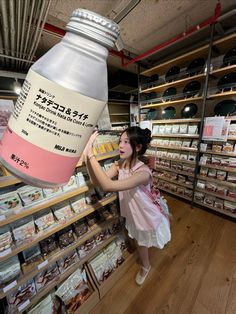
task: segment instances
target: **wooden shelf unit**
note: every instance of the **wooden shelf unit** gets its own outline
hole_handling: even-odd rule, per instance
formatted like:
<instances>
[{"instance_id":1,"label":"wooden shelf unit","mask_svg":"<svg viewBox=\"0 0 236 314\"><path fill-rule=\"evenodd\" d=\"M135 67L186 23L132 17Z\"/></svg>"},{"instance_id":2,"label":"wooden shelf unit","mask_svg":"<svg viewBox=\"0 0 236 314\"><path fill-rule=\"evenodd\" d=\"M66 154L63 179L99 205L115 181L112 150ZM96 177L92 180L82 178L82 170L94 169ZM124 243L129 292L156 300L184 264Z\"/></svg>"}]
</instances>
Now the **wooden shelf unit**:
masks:
<instances>
[{"instance_id":1,"label":"wooden shelf unit","mask_svg":"<svg viewBox=\"0 0 236 314\"><path fill-rule=\"evenodd\" d=\"M201 122L201 119L197 118L190 118L188 119L171 119L165 120L167 119L159 120L152 120L152 124L174 124L191 123L196 123Z\"/></svg>"},{"instance_id":2,"label":"wooden shelf unit","mask_svg":"<svg viewBox=\"0 0 236 314\"><path fill-rule=\"evenodd\" d=\"M201 192L205 194L206 194L222 199L232 202L236 203L236 199L226 196L220 194L215 192L211 192L205 189L202 189L197 187L196 190L196 191Z\"/></svg>"},{"instance_id":3,"label":"wooden shelf unit","mask_svg":"<svg viewBox=\"0 0 236 314\"><path fill-rule=\"evenodd\" d=\"M151 144L151 147L160 148L174 150L184 151L193 152L197 152L197 149L196 148L186 147L169 146L157 145Z\"/></svg>"},{"instance_id":4,"label":"wooden shelf unit","mask_svg":"<svg viewBox=\"0 0 236 314\"><path fill-rule=\"evenodd\" d=\"M186 200L191 201L191 198L188 197L184 195L179 194L169 190L161 188L162 187L158 187L158 189L163 191L167 193L169 193L173 195L177 196Z\"/></svg>"},{"instance_id":5,"label":"wooden shelf unit","mask_svg":"<svg viewBox=\"0 0 236 314\"><path fill-rule=\"evenodd\" d=\"M199 166L206 168L208 168L220 170L229 172L233 172L236 173L236 168L230 167L225 167L218 165L220 166L216 165L206 164L205 165L199 164Z\"/></svg>"},{"instance_id":6,"label":"wooden shelf unit","mask_svg":"<svg viewBox=\"0 0 236 314\"><path fill-rule=\"evenodd\" d=\"M160 138L158 137L163 138L191 138L189 139L194 138L199 138L199 135L195 134L159 134L157 135L152 135L153 138L157 137Z\"/></svg>"},{"instance_id":7,"label":"wooden shelf unit","mask_svg":"<svg viewBox=\"0 0 236 314\"><path fill-rule=\"evenodd\" d=\"M180 170L176 170L172 168L166 168L162 166L156 166L156 170L167 171L172 172L183 175L190 177L194 177L194 174L192 173L185 172ZM154 175L155 177L155 174Z\"/></svg>"},{"instance_id":8,"label":"wooden shelf unit","mask_svg":"<svg viewBox=\"0 0 236 314\"><path fill-rule=\"evenodd\" d=\"M203 97L189 97L191 98L186 98L178 100L172 101L167 101L159 103L155 103L147 105L143 105L139 108L153 108L163 106L171 105L176 104L180 104L194 102L203 100Z\"/></svg>"},{"instance_id":9,"label":"wooden shelf unit","mask_svg":"<svg viewBox=\"0 0 236 314\"><path fill-rule=\"evenodd\" d=\"M234 218L236 218L236 213L232 213L229 211L221 209L216 208L207 204L201 202L194 199L194 203L210 209L217 212L228 216Z\"/></svg>"},{"instance_id":10,"label":"wooden shelf unit","mask_svg":"<svg viewBox=\"0 0 236 314\"><path fill-rule=\"evenodd\" d=\"M214 70L210 72L211 75L216 78L220 78L224 75L229 73L233 71L236 71L236 65L232 65L225 67Z\"/></svg>"},{"instance_id":11,"label":"wooden shelf unit","mask_svg":"<svg viewBox=\"0 0 236 314\"><path fill-rule=\"evenodd\" d=\"M200 180L208 181L214 183L219 184L217 185L221 185L234 189L236 189L236 184L234 183L229 182L220 180L213 178L207 176L207 177L202 176L198 175L197 178Z\"/></svg>"},{"instance_id":12,"label":"wooden shelf unit","mask_svg":"<svg viewBox=\"0 0 236 314\"><path fill-rule=\"evenodd\" d=\"M193 185L189 185L184 183L182 183L176 180L172 180L167 178L156 175L155 177L161 180L169 182L174 184L177 185L191 189L193 189Z\"/></svg>"},{"instance_id":13,"label":"wooden shelf unit","mask_svg":"<svg viewBox=\"0 0 236 314\"><path fill-rule=\"evenodd\" d=\"M231 91L229 92L223 92L215 94L212 94L208 96L209 99L213 99L227 97L234 96L236 95L236 91Z\"/></svg>"}]
</instances>

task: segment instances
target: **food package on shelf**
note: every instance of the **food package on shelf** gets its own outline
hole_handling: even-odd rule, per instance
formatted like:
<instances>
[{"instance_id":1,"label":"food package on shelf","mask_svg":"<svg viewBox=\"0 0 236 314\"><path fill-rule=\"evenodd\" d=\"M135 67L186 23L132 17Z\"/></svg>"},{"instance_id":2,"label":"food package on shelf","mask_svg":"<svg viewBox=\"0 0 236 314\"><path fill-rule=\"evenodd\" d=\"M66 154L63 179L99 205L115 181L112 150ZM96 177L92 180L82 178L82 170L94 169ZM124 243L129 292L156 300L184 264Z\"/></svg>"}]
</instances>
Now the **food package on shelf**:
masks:
<instances>
[{"instance_id":1,"label":"food package on shelf","mask_svg":"<svg viewBox=\"0 0 236 314\"><path fill-rule=\"evenodd\" d=\"M193 148L197 149L198 145L198 140L192 140L191 147L192 148Z\"/></svg>"},{"instance_id":2,"label":"food package on shelf","mask_svg":"<svg viewBox=\"0 0 236 314\"><path fill-rule=\"evenodd\" d=\"M211 164L214 165L221 165L221 162L222 158L221 157L213 156L212 156L211 160Z\"/></svg>"},{"instance_id":3,"label":"food package on shelf","mask_svg":"<svg viewBox=\"0 0 236 314\"><path fill-rule=\"evenodd\" d=\"M75 250L71 252L57 261L57 263L60 273L63 274L69 267L73 265L79 261L79 258L76 250Z\"/></svg>"},{"instance_id":4,"label":"food package on shelf","mask_svg":"<svg viewBox=\"0 0 236 314\"><path fill-rule=\"evenodd\" d=\"M177 193L177 194L181 195L185 195L184 194L185 189L182 187L177 187L176 191Z\"/></svg>"},{"instance_id":5,"label":"food package on shelf","mask_svg":"<svg viewBox=\"0 0 236 314\"><path fill-rule=\"evenodd\" d=\"M4 226L3 225L0 229L0 252L10 249L13 243L13 239L12 234L10 230L10 226L8 225Z\"/></svg>"},{"instance_id":6,"label":"food package on shelf","mask_svg":"<svg viewBox=\"0 0 236 314\"><path fill-rule=\"evenodd\" d=\"M217 170L215 169L209 169L208 172L208 177L215 178L216 178L217 172Z\"/></svg>"},{"instance_id":7,"label":"food package on shelf","mask_svg":"<svg viewBox=\"0 0 236 314\"><path fill-rule=\"evenodd\" d=\"M127 250L128 246L128 241L126 237L122 234L120 234L116 237L115 241L118 246L119 246L122 251L123 251Z\"/></svg>"},{"instance_id":8,"label":"food package on shelf","mask_svg":"<svg viewBox=\"0 0 236 314\"><path fill-rule=\"evenodd\" d=\"M21 199L24 206L35 204L43 200L44 199L43 190L40 188L26 185L18 189L17 190L18 193Z\"/></svg>"},{"instance_id":9,"label":"food package on shelf","mask_svg":"<svg viewBox=\"0 0 236 314\"><path fill-rule=\"evenodd\" d=\"M188 134L198 134L198 125L192 124L191 123L188 127Z\"/></svg>"},{"instance_id":10,"label":"food package on shelf","mask_svg":"<svg viewBox=\"0 0 236 314\"><path fill-rule=\"evenodd\" d=\"M77 214L82 212L86 210L87 208L86 200L85 198L85 194L83 193L73 198L69 201L72 208L75 213L77 213Z\"/></svg>"},{"instance_id":11,"label":"food package on shelf","mask_svg":"<svg viewBox=\"0 0 236 314\"><path fill-rule=\"evenodd\" d=\"M65 306L66 310L66 313L70 314L77 313L81 305L88 299L92 292L90 287L89 286L87 277L85 271L79 268L62 283L58 288L55 294L59 297Z\"/></svg>"},{"instance_id":12,"label":"food package on shelf","mask_svg":"<svg viewBox=\"0 0 236 314\"><path fill-rule=\"evenodd\" d=\"M97 210L97 212L99 216L99 220L102 221L108 220L112 218L113 218L113 216L111 212L109 211L109 207L107 206L108 207L103 207Z\"/></svg>"},{"instance_id":13,"label":"food package on shelf","mask_svg":"<svg viewBox=\"0 0 236 314\"><path fill-rule=\"evenodd\" d=\"M102 242L110 237L110 233L108 228L106 229L105 229L96 234L94 237L95 240L97 245L101 244Z\"/></svg>"},{"instance_id":14,"label":"food package on shelf","mask_svg":"<svg viewBox=\"0 0 236 314\"><path fill-rule=\"evenodd\" d=\"M55 187L53 188L43 188L43 193L45 198L50 198L55 196L59 196L57 195L60 194L63 192L62 187Z\"/></svg>"},{"instance_id":15,"label":"food package on shelf","mask_svg":"<svg viewBox=\"0 0 236 314\"><path fill-rule=\"evenodd\" d=\"M222 150L222 144L218 144L214 143L216 144L212 144L212 151L217 152L221 152Z\"/></svg>"},{"instance_id":16,"label":"food package on shelf","mask_svg":"<svg viewBox=\"0 0 236 314\"><path fill-rule=\"evenodd\" d=\"M166 133L165 130L165 125L160 125L159 128L159 134L165 134Z\"/></svg>"},{"instance_id":17,"label":"food package on shelf","mask_svg":"<svg viewBox=\"0 0 236 314\"><path fill-rule=\"evenodd\" d=\"M0 285L2 288L3 284L5 287L7 283L11 282L19 277L21 273L21 268L18 256L14 256L0 263Z\"/></svg>"},{"instance_id":18,"label":"food package on shelf","mask_svg":"<svg viewBox=\"0 0 236 314\"><path fill-rule=\"evenodd\" d=\"M206 190L211 192L215 192L217 188L217 185L215 183L211 182L206 182L205 187Z\"/></svg>"},{"instance_id":19,"label":"food package on shelf","mask_svg":"<svg viewBox=\"0 0 236 314\"><path fill-rule=\"evenodd\" d=\"M218 209L223 210L224 208L224 200L216 198L215 200L214 207Z\"/></svg>"},{"instance_id":20,"label":"food package on shelf","mask_svg":"<svg viewBox=\"0 0 236 314\"><path fill-rule=\"evenodd\" d=\"M185 139L184 141L183 139L182 146L183 147L190 147L191 143L191 140L187 139Z\"/></svg>"},{"instance_id":21,"label":"food package on shelf","mask_svg":"<svg viewBox=\"0 0 236 314\"><path fill-rule=\"evenodd\" d=\"M172 128L172 133L174 134L178 134L180 129L180 128L179 124L175 124L177 125L173 125Z\"/></svg>"},{"instance_id":22,"label":"food package on shelf","mask_svg":"<svg viewBox=\"0 0 236 314\"><path fill-rule=\"evenodd\" d=\"M94 213L91 214L87 216L86 215L86 220L88 225L91 230L92 230L98 227L98 215L97 215Z\"/></svg>"},{"instance_id":23,"label":"food package on shelf","mask_svg":"<svg viewBox=\"0 0 236 314\"><path fill-rule=\"evenodd\" d=\"M25 274L28 272L32 271L35 268L41 263L43 262L43 258L42 257L40 248L38 244L34 246L27 249L23 251L23 255L24 261L22 264L22 269Z\"/></svg>"},{"instance_id":24,"label":"food package on shelf","mask_svg":"<svg viewBox=\"0 0 236 314\"><path fill-rule=\"evenodd\" d=\"M200 158L200 165L212 164L211 163L211 155L209 155L203 154Z\"/></svg>"},{"instance_id":25,"label":"food package on shelf","mask_svg":"<svg viewBox=\"0 0 236 314\"><path fill-rule=\"evenodd\" d=\"M15 190L13 190L9 192L1 192L0 197L0 215L3 215L8 216L12 214L16 214L23 210L21 200L19 196Z\"/></svg>"},{"instance_id":26,"label":"food package on shelf","mask_svg":"<svg viewBox=\"0 0 236 314\"><path fill-rule=\"evenodd\" d=\"M53 299L50 293L49 295L32 308L28 313L29 314L44 314L42 313L49 314L55 314L55 311Z\"/></svg>"},{"instance_id":27,"label":"food package on shelf","mask_svg":"<svg viewBox=\"0 0 236 314\"><path fill-rule=\"evenodd\" d=\"M153 135L158 135L159 133L159 125L153 125L152 134Z\"/></svg>"},{"instance_id":28,"label":"food package on shelf","mask_svg":"<svg viewBox=\"0 0 236 314\"><path fill-rule=\"evenodd\" d=\"M76 176L74 174L72 177L71 175L69 182L65 185L62 186L63 191L65 192L76 189L78 188Z\"/></svg>"},{"instance_id":29,"label":"food package on shelf","mask_svg":"<svg viewBox=\"0 0 236 314\"><path fill-rule=\"evenodd\" d=\"M74 216L74 214L71 208L69 201L65 201L63 202L62 202L53 206L52 208L55 216L56 218L59 222L63 222L69 219Z\"/></svg>"},{"instance_id":30,"label":"food package on shelf","mask_svg":"<svg viewBox=\"0 0 236 314\"><path fill-rule=\"evenodd\" d=\"M47 258L49 256L53 254L58 251L58 244L55 237L55 234L54 234L49 237L41 241L40 240L40 245L41 251L43 256Z\"/></svg>"},{"instance_id":31,"label":"food package on shelf","mask_svg":"<svg viewBox=\"0 0 236 314\"><path fill-rule=\"evenodd\" d=\"M229 182L236 183L236 173L232 172L228 172L227 181Z\"/></svg>"},{"instance_id":32,"label":"food package on shelf","mask_svg":"<svg viewBox=\"0 0 236 314\"><path fill-rule=\"evenodd\" d=\"M61 249L62 249L74 243L75 241L75 237L72 229L71 226L69 226L65 228L59 231L58 230L57 236L58 234L58 242Z\"/></svg>"},{"instance_id":33,"label":"food package on shelf","mask_svg":"<svg viewBox=\"0 0 236 314\"><path fill-rule=\"evenodd\" d=\"M229 190L228 193L228 197L235 198L236 200L236 191Z\"/></svg>"},{"instance_id":34,"label":"food package on shelf","mask_svg":"<svg viewBox=\"0 0 236 314\"><path fill-rule=\"evenodd\" d=\"M12 292L10 292L7 296L8 309L9 313L15 314L16 313L22 312L23 309L29 304L29 300L35 295L36 295L36 289L35 284L33 279L31 279L25 283Z\"/></svg>"},{"instance_id":35,"label":"food package on shelf","mask_svg":"<svg viewBox=\"0 0 236 314\"><path fill-rule=\"evenodd\" d=\"M201 202L205 201L204 200L205 194L201 192L195 192L195 200Z\"/></svg>"},{"instance_id":36,"label":"food package on shelf","mask_svg":"<svg viewBox=\"0 0 236 314\"><path fill-rule=\"evenodd\" d=\"M112 243L111 243L103 250L104 254L106 254L109 261L109 262L114 270L120 265L124 262L124 258L122 252L120 248L116 243L114 240Z\"/></svg>"},{"instance_id":37,"label":"food package on shelf","mask_svg":"<svg viewBox=\"0 0 236 314\"><path fill-rule=\"evenodd\" d=\"M227 195L228 191L228 189L224 186L217 185L215 192L220 195L225 196Z\"/></svg>"},{"instance_id":38,"label":"food package on shelf","mask_svg":"<svg viewBox=\"0 0 236 314\"><path fill-rule=\"evenodd\" d=\"M208 173L208 168L202 167L200 169L200 176L206 177Z\"/></svg>"},{"instance_id":39,"label":"food package on shelf","mask_svg":"<svg viewBox=\"0 0 236 314\"><path fill-rule=\"evenodd\" d=\"M205 195L204 201L204 205L205 204L209 206L214 207L215 199L215 197L209 195Z\"/></svg>"},{"instance_id":40,"label":"food package on shelf","mask_svg":"<svg viewBox=\"0 0 236 314\"><path fill-rule=\"evenodd\" d=\"M235 213L236 211L236 203L234 202L224 200L224 209L232 213Z\"/></svg>"},{"instance_id":41,"label":"food package on shelf","mask_svg":"<svg viewBox=\"0 0 236 314\"><path fill-rule=\"evenodd\" d=\"M113 268L111 264L108 259L108 256L102 252L100 252L97 256L90 261L89 264L90 265L99 284L100 284L104 281L110 276L113 271Z\"/></svg>"},{"instance_id":42,"label":"food package on shelf","mask_svg":"<svg viewBox=\"0 0 236 314\"><path fill-rule=\"evenodd\" d=\"M195 163L196 159L196 154L189 154L188 157L188 161L194 161Z\"/></svg>"},{"instance_id":43,"label":"food package on shelf","mask_svg":"<svg viewBox=\"0 0 236 314\"><path fill-rule=\"evenodd\" d=\"M49 228L54 226L56 224L52 211L49 209L45 209L47 210L44 210L35 214L34 216L34 220L37 227L39 231L42 231Z\"/></svg>"},{"instance_id":44,"label":"food package on shelf","mask_svg":"<svg viewBox=\"0 0 236 314\"><path fill-rule=\"evenodd\" d=\"M35 228L34 219L33 221L33 216L28 216L14 222L11 224L12 230L13 235L16 242L28 241L28 242L32 240L36 233Z\"/></svg>"},{"instance_id":45,"label":"food package on shelf","mask_svg":"<svg viewBox=\"0 0 236 314\"><path fill-rule=\"evenodd\" d=\"M109 230L110 234L114 234L120 231L122 227L122 226L121 222L119 218L116 218L118 219L114 219L116 220L112 222L109 226Z\"/></svg>"},{"instance_id":46,"label":"food package on shelf","mask_svg":"<svg viewBox=\"0 0 236 314\"><path fill-rule=\"evenodd\" d=\"M228 132L228 135L231 136L236 137L236 123L232 124L230 124Z\"/></svg>"},{"instance_id":47,"label":"food package on shelf","mask_svg":"<svg viewBox=\"0 0 236 314\"><path fill-rule=\"evenodd\" d=\"M184 193L185 196L189 198L192 198L193 193L194 192L190 189L185 188Z\"/></svg>"},{"instance_id":48,"label":"food package on shelf","mask_svg":"<svg viewBox=\"0 0 236 314\"><path fill-rule=\"evenodd\" d=\"M37 291L41 290L41 289L49 284L54 280L60 275L59 270L56 263L51 265L46 269L44 270L40 273L36 275L35 279L35 283Z\"/></svg>"},{"instance_id":49,"label":"food package on shelf","mask_svg":"<svg viewBox=\"0 0 236 314\"><path fill-rule=\"evenodd\" d=\"M73 228L75 233L78 238L81 237L81 236L89 231L89 228L87 223L84 217L83 219L81 219L77 221L73 224Z\"/></svg>"},{"instance_id":50,"label":"food package on shelf","mask_svg":"<svg viewBox=\"0 0 236 314\"><path fill-rule=\"evenodd\" d=\"M182 134L187 134L188 132L188 125L186 124L180 124L179 127L179 133Z\"/></svg>"},{"instance_id":51,"label":"food package on shelf","mask_svg":"<svg viewBox=\"0 0 236 314\"><path fill-rule=\"evenodd\" d=\"M165 134L171 134L172 132L172 125L168 124L166 125L165 126Z\"/></svg>"},{"instance_id":52,"label":"food package on shelf","mask_svg":"<svg viewBox=\"0 0 236 314\"><path fill-rule=\"evenodd\" d=\"M228 142L224 144L223 143L223 147L222 151L225 152L233 152L234 150L234 143L232 142Z\"/></svg>"},{"instance_id":53,"label":"food package on shelf","mask_svg":"<svg viewBox=\"0 0 236 314\"><path fill-rule=\"evenodd\" d=\"M77 174L75 175L77 182L77 186L80 187L86 186L86 183L85 178L82 172L77 172Z\"/></svg>"},{"instance_id":54,"label":"food package on shelf","mask_svg":"<svg viewBox=\"0 0 236 314\"><path fill-rule=\"evenodd\" d=\"M198 180L197 183L197 188L204 189L205 189L205 181Z\"/></svg>"},{"instance_id":55,"label":"food package on shelf","mask_svg":"<svg viewBox=\"0 0 236 314\"><path fill-rule=\"evenodd\" d=\"M228 158L228 166L231 167L236 168L236 158Z\"/></svg>"},{"instance_id":56,"label":"food package on shelf","mask_svg":"<svg viewBox=\"0 0 236 314\"><path fill-rule=\"evenodd\" d=\"M96 192L94 188L92 188L85 194L86 202L89 205L96 204L98 202L98 198Z\"/></svg>"},{"instance_id":57,"label":"food package on shelf","mask_svg":"<svg viewBox=\"0 0 236 314\"><path fill-rule=\"evenodd\" d=\"M77 251L79 255L80 259L84 258L88 253L96 247L96 242L94 238L95 237L92 237L86 241L81 245L77 248Z\"/></svg>"},{"instance_id":58,"label":"food package on shelf","mask_svg":"<svg viewBox=\"0 0 236 314\"><path fill-rule=\"evenodd\" d=\"M226 171L217 170L217 176L216 174L217 180L224 181L225 181L227 173Z\"/></svg>"}]
</instances>

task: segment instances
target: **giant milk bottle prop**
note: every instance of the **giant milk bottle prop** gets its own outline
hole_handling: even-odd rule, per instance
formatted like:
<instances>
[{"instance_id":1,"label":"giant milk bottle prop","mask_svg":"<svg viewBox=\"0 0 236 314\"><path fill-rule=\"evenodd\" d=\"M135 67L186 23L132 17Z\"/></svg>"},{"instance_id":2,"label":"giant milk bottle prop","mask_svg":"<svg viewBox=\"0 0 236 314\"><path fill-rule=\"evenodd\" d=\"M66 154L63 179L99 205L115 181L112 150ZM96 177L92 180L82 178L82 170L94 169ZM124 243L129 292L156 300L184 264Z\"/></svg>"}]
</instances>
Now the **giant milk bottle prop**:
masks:
<instances>
[{"instance_id":1,"label":"giant milk bottle prop","mask_svg":"<svg viewBox=\"0 0 236 314\"><path fill-rule=\"evenodd\" d=\"M78 9L73 12L66 29L66 33L60 42L51 49L31 67L24 82L21 93L17 101L15 109L9 121L8 126L0 143L0 161L10 172L29 184L42 187L51 187L65 184L73 173L76 165L104 107L107 101L107 66L106 61L108 54L108 49L113 47L119 34L119 25L93 12L82 9Z\"/></svg>"}]
</instances>

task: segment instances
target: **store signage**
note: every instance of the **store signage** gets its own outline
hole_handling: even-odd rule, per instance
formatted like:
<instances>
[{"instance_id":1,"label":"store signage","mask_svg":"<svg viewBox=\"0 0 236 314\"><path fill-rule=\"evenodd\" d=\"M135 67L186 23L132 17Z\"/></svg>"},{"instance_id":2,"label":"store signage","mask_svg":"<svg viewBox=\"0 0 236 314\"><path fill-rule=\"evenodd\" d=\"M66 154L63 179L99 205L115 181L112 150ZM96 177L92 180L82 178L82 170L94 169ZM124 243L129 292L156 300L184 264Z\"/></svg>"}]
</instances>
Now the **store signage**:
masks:
<instances>
[{"instance_id":1,"label":"store signage","mask_svg":"<svg viewBox=\"0 0 236 314\"><path fill-rule=\"evenodd\" d=\"M220 141L227 141L228 133L230 122L230 120L223 117L206 117L204 120L203 136L203 140Z\"/></svg>"}]
</instances>

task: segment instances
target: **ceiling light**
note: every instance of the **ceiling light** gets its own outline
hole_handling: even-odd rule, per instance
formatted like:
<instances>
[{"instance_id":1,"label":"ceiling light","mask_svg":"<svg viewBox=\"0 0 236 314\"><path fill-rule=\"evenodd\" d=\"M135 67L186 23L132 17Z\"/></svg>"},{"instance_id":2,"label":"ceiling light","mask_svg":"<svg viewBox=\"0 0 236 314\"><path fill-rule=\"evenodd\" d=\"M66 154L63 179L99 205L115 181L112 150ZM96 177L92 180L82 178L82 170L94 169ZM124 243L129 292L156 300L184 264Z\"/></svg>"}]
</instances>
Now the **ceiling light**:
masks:
<instances>
[{"instance_id":1,"label":"ceiling light","mask_svg":"<svg viewBox=\"0 0 236 314\"><path fill-rule=\"evenodd\" d=\"M184 111L187 112L190 110L190 107L185 107Z\"/></svg>"},{"instance_id":2,"label":"ceiling light","mask_svg":"<svg viewBox=\"0 0 236 314\"><path fill-rule=\"evenodd\" d=\"M19 95L21 91L21 85L16 78L14 84L13 82L14 92L18 95Z\"/></svg>"}]
</instances>

